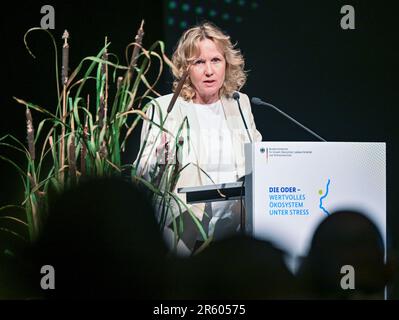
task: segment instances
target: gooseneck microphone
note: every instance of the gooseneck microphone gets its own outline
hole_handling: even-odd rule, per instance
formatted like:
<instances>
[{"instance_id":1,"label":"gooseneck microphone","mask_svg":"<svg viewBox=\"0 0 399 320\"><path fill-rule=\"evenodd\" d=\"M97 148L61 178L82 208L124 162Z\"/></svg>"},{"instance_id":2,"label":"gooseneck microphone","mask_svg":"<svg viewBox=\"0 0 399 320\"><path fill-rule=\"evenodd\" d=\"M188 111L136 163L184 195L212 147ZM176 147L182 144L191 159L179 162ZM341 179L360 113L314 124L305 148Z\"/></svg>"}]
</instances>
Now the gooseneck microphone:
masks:
<instances>
[{"instance_id":1,"label":"gooseneck microphone","mask_svg":"<svg viewBox=\"0 0 399 320\"><path fill-rule=\"evenodd\" d=\"M253 97L251 100L252 103L256 105L260 105L267 106L272 108L290 120L308 132L321 141L326 142L326 140L308 128L281 110L275 106L269 103L267 103L256 97Z\"/></svg>"},{"instance_id":2,"label":"gooseneck microphone","mask_svg":"<svg viewBox=\"0 0 399 320\"><path fill-rule=\"evenodd\" d=\"M241 191L240 200L240 232L245 235L245 229L246 213L244 209L243 200L243 191L245 183L245 175L238 180L238 181L242 181ZM242 111L240 104L240 97L239 92L235 91L232 96L234 100L236 100L240 114L242 119L249 138L250 143L252 143L253 142L250 134L244 117Z\"/></svg>"},{"instance_id":3,"label":"gooseneck microphone","mask_svg":"<svg viewBox=\"0 0 399 320\"><path fill-rule=\"evenodd\" d=\"M242 119L248 135L250 143L252 143L253 142L250 134L244 117L242 111L240 104L240 100L239 102L240 97L239 93L235 91L232 96L235 101L236 99L236 103L237 102L240 113Z\"/></svg>"}]
</instances>

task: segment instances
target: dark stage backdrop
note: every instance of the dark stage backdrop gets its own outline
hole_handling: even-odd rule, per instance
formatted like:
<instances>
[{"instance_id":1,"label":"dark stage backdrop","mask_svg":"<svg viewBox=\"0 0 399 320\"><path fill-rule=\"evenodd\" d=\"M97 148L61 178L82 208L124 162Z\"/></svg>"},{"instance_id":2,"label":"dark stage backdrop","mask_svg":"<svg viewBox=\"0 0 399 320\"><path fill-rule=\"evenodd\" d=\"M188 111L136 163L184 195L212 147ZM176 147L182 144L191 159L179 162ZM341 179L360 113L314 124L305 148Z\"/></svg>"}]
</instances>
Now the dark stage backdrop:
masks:
<instances>
[{"instance_id":1,"label":"dark stage backdrop","mask_svg":"<svg viewBox=\"0 0 399 320\"><path fill-rule=\"evenodd\" d=\"M70 63L72 70L83 57L98 53L107 35L111 42L111 50L123 58L125 45L132 41L142 18L146 20L144 43L146 47L159 39L165 39L169 54L184 29L205 19L213 22L229 33L245 55L248 81L242 91L250 96L257 96L279 107L329 141L387 142L387 178L388 240L392 250L399 252L398 226L399 222L396 179L398 175L398 133L395 110L399 101L396 78L398 71L397 10L390 1L335 1L221 0L107 1L61 1L12 2L2 14L0 38L1 42L2 82L0 94L0 137L8 131L24 141L25 131L24 108L13 101L12 95L45 106L52 106L56 100L52 46L47 36L37 33L30 36L30 44L38 59L33 60L24 47L23 35L30 27L39 26L42 15L40 9L42 5L49 4L55 7L55 28L52 32L61 47L61 36L65 28L70 32ZM272 110L253 107L256 124L266 141L313 141L311 136ZM0 205L21 200L22 196L21 184L13 168L0 162ZM340 26L341 6L351 4L355 10L355 30L343 30ZM133 161L137 153L139 130L129 143L130 151L125 160ZM170 93L171 77L166 73L158 89L163 94ZM399 297L398 285L394 296Z\"/></svg>"},{"instance_id":2,"label":"dark stage backdrop","mask_svg":"<svg viewBox=\"0 0 399 320\"><path fill-rule=\"evenodd\" d=\"M251 97L256 96L279 107L299 121L309 127L328 141L387 142L387 239L392 251L399 255L399 207L396 200L398 189L397 184L399 155L397 146L399 135L395 113L399 98L396 77L398 73L398 56L399 52L397 36L399 30L396 17L398 10L390 1L336 1L304 0L298 1L264 0L212 0L208 1L190 0L164 0L166 18L164 22L168 47L172 50L183 30L206 19L216 24L226 31L238 45L245 57L249 80L242 90ZM253 106L255 121L265 141L315 141L311 135L271 109ZM341 29L341 6L352 5L355 11L355 30L345 30ZM393 295L399 297L398 284ZM170 86L170 77L166 82Z\"/></svg>"}]
</instances>

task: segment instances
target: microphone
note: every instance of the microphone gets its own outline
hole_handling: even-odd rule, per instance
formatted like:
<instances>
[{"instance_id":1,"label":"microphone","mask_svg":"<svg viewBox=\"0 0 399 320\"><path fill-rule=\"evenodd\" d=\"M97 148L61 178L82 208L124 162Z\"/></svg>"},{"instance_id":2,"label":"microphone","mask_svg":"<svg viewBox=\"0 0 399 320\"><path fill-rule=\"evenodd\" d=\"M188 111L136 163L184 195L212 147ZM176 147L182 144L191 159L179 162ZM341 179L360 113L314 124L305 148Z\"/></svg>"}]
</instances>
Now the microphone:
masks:
<instances>
[{"instance_id":1,"label":"microphone","mask_svg":"<svg viewBox=\"0 0 399 320\"><path fill-rule=\"evenodd\" d=\"M235 91L232 96L235 101L236 99L236 103L237 102L240 113L242 119L248 135L250 143L252 143L253 142L251 136L250 136L248 128L244 117L242 111L240 104L240 100L239 102L240 97L239 93Z\"/></svg>"},{"instance_id":2,"label":"microphone","mask_svg":"<svg viewBox=\"0 0 399 320\"><path fill-rule=\"evenodd\" d=\"M305 130L310 133L315 137L321 141L326 142L328 142L326 140L308 128L300 123L296 120L284 112L279 109L275 106L269 103L267 103L256 97L253 97L251 100L252 103L256 105L262 105L267 106L272 108L290 120Z\"/></svg>"},{"instance_id":3,"label":"microphone","mask_svg":"<svg viewBox=\"0 0 399 320\"><path fill-rule=\"evenodd\" d=\"M244 234L245 234L245 227L246 213L243 209L243 190L245 182L245 174L244 176L238 179L238 181L242 181L241 191L240 200L240 232ZM249 133L249 131L244 117L241 108L239 98L240 100L240 94L236 91L235 91L232 96L234 100L236 100L240 113L242 119L248 135L250 143L252 143L252 139Z\"/></svg>"}]
</instances>

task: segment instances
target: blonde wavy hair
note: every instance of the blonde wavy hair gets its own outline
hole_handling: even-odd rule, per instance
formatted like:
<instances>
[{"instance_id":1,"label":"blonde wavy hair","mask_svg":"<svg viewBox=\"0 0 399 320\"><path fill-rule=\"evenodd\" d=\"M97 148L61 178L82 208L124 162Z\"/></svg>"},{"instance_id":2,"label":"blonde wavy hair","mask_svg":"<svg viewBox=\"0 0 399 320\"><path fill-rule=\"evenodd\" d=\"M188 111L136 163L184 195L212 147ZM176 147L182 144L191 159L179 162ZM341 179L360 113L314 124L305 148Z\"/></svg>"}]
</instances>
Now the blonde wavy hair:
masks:
<instances>
[{"instance_id":1,"label":"blonde wavy hair","mask_svg":"<svg viewBox=\"0 0 399 320\"><path fill-rule=\"evenodd\" d=\"M179 81L189 66L198 56L199 51L198 46L200 40L209 39L215 43L222 51L226 60L225 79L222 87L219 93L222 96L231 96L233 92L240 89L244 86L247 77L244 68L244 59L239 49L235 49L235 45L232 44L229 36L224 33L217 27L209 22L206 22L185 31L178 42L177 47L172 56L172 61L176 68L173 71L174 80L173 85L173 92L175 91ZM187 101L193 99L195 94L195 90L188 75L180 93L180 96Z\"/></svg>"}]
</instances>

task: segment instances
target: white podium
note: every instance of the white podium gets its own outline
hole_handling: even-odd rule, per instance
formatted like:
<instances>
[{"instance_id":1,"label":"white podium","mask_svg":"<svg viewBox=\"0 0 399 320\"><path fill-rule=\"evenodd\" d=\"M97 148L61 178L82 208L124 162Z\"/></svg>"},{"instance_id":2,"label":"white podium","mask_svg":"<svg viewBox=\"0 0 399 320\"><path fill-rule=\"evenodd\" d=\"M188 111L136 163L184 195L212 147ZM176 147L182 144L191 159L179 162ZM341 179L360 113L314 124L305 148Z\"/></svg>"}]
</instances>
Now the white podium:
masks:
<instances>
[{"instance_id":1,"label":"white podium","mask_svg":"<svg viewBox=\"0 0 399 320\"><path fill-rule=\"evenodd\" d=\"M269 240L287 252L291 258L306 256L314 232L319 223L334 211L341 209L353 209L363 212L377 225L386 245L386 158L385 143L329 142L261 142L245 145L246 165L245 194L246 218L246 231L255 238Z\"/></svg>"},{"instance_id":2,"label":"white podium","mask_svg":"<svg viewBox=\"0 0 399 320\"><path fill-rule=\"evenodd\" d=\"M386 248L386 143L342 142L260 142L245 145L245 161L246 171L244 189L241 182L194 187L180 188L178 192L187 194L187 203L220 201L238 199L245 196L245 232L256 238L273 242L276 246L287 252L287 263L294 272L298 259L307 255L313 234L320 222L333 212L342 209L348 209L360 211L376 224L381 234ZM225 196L220 196L220 190Z\"/></svg>"}]
</instances>

